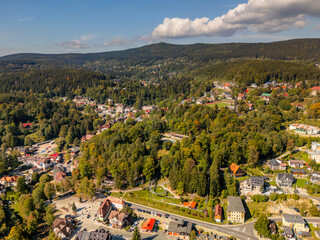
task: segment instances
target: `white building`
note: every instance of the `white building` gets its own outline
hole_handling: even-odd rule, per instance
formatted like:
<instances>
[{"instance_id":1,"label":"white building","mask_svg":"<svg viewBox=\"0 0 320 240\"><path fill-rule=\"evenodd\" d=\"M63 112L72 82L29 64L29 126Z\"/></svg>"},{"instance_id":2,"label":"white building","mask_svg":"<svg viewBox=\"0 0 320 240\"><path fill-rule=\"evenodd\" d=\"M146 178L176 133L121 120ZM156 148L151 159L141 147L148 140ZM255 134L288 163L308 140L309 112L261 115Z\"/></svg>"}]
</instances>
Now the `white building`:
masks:
<instances>
[{"instance_id":1,"label":"white building","mask_svg":"<svg viewBox=\"0 0 320 240\"><path fill-rule=\"evenodd\" d=\"M317 127L312 126L303 124L299 124L295 123L293 125L292 123L289 127L290 130L294 130L297 133L307 134L311 135L315 135L320 133L320 129Z\"/></svg>"}]
</instances>

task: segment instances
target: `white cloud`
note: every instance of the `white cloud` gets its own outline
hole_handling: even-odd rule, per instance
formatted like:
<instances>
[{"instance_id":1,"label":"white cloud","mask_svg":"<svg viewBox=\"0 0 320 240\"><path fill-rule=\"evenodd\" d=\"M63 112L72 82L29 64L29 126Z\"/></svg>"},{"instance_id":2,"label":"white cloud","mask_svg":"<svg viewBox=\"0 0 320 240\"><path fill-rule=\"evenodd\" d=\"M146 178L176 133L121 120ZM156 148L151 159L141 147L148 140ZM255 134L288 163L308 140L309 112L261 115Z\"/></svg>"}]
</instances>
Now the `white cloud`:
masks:
<instances>
[{"instance_id":1,"label":"white cloud","mask_svg":"<svg viewBox=\"0 0 320 240\"><path fill-rule=\"evenodd\" d=\"M306 16L320 17L320 0L249 0L248 3L240 4L235 8L230 10L224 15L217 17L212 20L206 17L193 19L195 20L176 18L165 18L162 24L158 25L152 32L151 37L155 39L164 38L195 37L193 36L230 36L239 31L248 30L259 32L264 32L268 33L273 32L277 32L289 29L292 27L302 27L306 25Z\"/></svg>"},{"instance_id":2,"label":"white cloud","mask_svg":"<svg viewBox=\"0 0 320 240\"><path fill-rule=\"evenodd\" d=\"M19 18L18 21L22 22L29 21L34 19L34 16L30 16L32 17Z\"/></svg>"},{"instance_id":3,"label":"white cloud","mask_svg":"<svg viewBox=\"0 0 320 240\"><path fill-rule=\"evenodd\" d=\"M78 40L73 40L69 41L65 41L57 44L57 46L67 49L82 49L89 48L89 45L82 41Z\"/></svg>"},{"instance_id":4,"label":"white cloud","mask_svg":"<svg viewBox=\"0 0 320 240\"><path fill-rule=\"evenodd\" d=\"M96 35L94 34L85 34L87 35L82 35L80 39L83 41L90 41L95 39Z\"/></svg>"},{"instance_id":5,"label":"white cloud","mask_svg":"<svg viewBox=\"0 0 320 240\"><path fill-rule=\"evenodd\" d=\"M127 39L123 38L117 37L109 41L104 42L103 45L104 46L123 46L130 45L134 43L134 39Z\"/></svg>"}]
</instances>

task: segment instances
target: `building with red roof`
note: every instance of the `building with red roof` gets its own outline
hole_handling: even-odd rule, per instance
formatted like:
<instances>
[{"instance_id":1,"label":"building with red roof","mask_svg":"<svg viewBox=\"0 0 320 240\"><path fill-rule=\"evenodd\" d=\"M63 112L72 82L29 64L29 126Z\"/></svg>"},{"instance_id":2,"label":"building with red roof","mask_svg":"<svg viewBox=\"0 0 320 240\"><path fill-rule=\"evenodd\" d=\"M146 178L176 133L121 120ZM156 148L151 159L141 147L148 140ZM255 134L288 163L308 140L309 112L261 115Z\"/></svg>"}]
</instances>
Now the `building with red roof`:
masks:
<instances>
[{"instance_id":1,"label":"building with red roof","mask_svg":"<svg viewBox=\"0 0 320 240\"><path fill-rule=\"evenodd\" d=\"M193 201L189 201L191 202L185 202L184 201L183 206L193 209L195 209L196 208L197 202Z\"/></svg>"},{"instance_id":2,"label":"building with red roof","mask_svg":"<svg viewBox=\"0 0 320 240\"><path fill-rule=\"evenodd\" d=\"M155 224L156 219L150 218L148 218L142 225L141 230L144 232L152 232L153 229Z\"/></svg>"},{"instance_id":3,"label":"building with red roof","mask_svg":"<svg viewBox=\"0 0 320 240\"><path fill-rule=\"evenodd\" d=\"M222 220L222 212L223 214L222 208L220 204L217 204L215 207L215 221L217 222L221 222Z\"/></svg>"},{"instance_id":4,"label":"building with red roof","mask_svg":"<svg viewBox=\"0 0 320 240\"><path fill-rule=\"evenodd\" d=\"M32 123L24 123L22 124L23 128L31 128L32 127Z\"/></svg>"},{"instance_id":5,"label":"building with red roof","mask_svg":"<svg viewBox=\"0 0 320 240\"><path fill-rule=\"evenodd\" d=\"M313 96L317 96L317 95L320 91L320 87L314 87L312 88L311 89L310 95L311 94Z\"/></svg>"},{"instance_id":6,"label":"building with red roof","mask_svg":"<svg viewBox=\"0 0 320 240\"><path fill-rule=\"evenodd\" d=\"M101 204L99 209L97 213L97 220L101 221L105 221L107 220L112 209L112 204L111 202L107 197Z\"/></svg>"},{"instance_id":7,"label":"building with red roof","mask_svg":"<svg viewBox=\"0 0 320 240\"><path fill-rule=\"evenodd\" d=\"M239 166L234 163L233 162L230 166L230 170L233 176L236 177L244 176L245 174L245 172L239 167L241 166Z\"/></svg>"},{"instance_id":8,"label":"building with red roof","mask_svg":"<svg viewBox=\"0 0 320 240\"><path fill-rule=\"evenodd\" d=\"M114 207L117 209L121 210L124 206L125 205L125 201L121 199L111 196L108 196L107 199L109 199Z\"/></svg>"}]
</instances>

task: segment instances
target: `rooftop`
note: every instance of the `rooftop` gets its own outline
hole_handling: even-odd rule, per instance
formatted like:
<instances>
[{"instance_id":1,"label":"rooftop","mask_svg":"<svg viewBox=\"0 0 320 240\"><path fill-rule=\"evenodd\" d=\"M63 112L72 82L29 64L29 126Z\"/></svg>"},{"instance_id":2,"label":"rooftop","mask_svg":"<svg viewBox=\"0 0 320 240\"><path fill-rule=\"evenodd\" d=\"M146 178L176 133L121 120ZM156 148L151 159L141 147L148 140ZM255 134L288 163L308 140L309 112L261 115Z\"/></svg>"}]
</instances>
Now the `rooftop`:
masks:
<instances>
[{"instance_id":1,"label":"rooftop","mask_svg":"<svg viewBox=\"0 0 320 240\"><path fill-rule=\"evenodd\" d=\"M227 208L228 211L235 212L240 212L244 213L246 212L244 208L243 203L240 197L230 196L228 196L228 200L229 206Z\"/></svg>"},{"instance_id":2,"label":"rooftop","mask_svg":"<svg viewBox=\"0 0 320 240\"><path fill-rule=\"evenodd\" d=\"M305 221L302 217L301 215L295 215L287 214L283 214L283 218L286 222L291 223L303 223L304 225Z\"/></svg>"}]
</instances>

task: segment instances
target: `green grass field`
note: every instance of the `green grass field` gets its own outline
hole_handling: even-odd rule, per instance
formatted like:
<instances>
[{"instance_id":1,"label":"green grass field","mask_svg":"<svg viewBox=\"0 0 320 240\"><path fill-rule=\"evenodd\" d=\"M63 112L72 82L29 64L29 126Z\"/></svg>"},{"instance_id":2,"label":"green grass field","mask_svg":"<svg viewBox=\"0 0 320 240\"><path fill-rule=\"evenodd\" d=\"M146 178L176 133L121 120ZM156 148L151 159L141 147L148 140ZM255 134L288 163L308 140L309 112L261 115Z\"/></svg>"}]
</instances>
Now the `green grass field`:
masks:
<instances>
[{"instance_id":1,"label":"green grass field","mask_svg":"<svg viewBox=\"0 0 320 240\"><path fill-rule=\"evenodd\" d=\"M231 104L227 102L216 102L218 103L214 103L206 105L207 106L211 107L215 107L216 104L218 107L218 108L222 108L227 106Z\"/></svg>"},{"instance_id":2,"label":"green grass field","mask_svg":"<svg viewBox=\"0 0 320 240\"><path fill-rule=\"evenodd\" d=\"M296 182L297 187L300 188L304 188L309 185L310 185L310 182L308 180L304 179L297 179Z\"/></svg>"}]
</instances>

